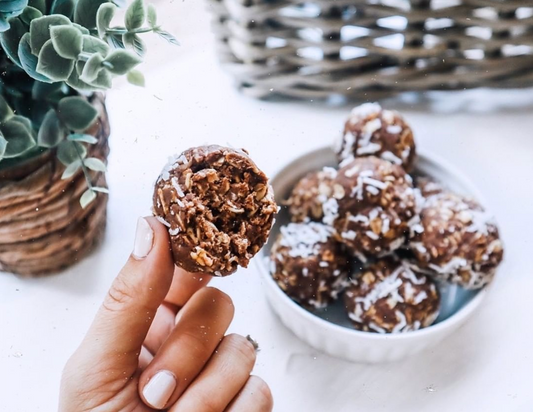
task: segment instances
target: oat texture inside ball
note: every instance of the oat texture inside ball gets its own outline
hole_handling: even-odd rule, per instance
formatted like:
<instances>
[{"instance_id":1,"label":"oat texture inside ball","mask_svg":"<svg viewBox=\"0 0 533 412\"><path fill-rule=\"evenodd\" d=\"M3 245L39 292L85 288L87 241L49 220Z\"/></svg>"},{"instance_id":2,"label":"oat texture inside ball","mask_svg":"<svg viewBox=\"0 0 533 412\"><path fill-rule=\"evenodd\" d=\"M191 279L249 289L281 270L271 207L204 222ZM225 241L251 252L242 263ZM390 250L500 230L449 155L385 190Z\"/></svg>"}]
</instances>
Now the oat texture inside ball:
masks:
<instances>
[{"instance_id":1,"label":"oat texture inside ball","mask_svg":"<svg viewBox=\"0 0 533 412\"><path fill-rule=\"evenodd\" d=\"M168 163L155 185L153 210L156 217L168 227L174 259L177 265L190 272L197 272L219 276L224 276L234 273L239 266L247 267L250 260L262 247L267 240L277 211L272 189L265 174L258 168L245 151L215 146L205 146L190 149Z\"/></svg>"}]
</instances>

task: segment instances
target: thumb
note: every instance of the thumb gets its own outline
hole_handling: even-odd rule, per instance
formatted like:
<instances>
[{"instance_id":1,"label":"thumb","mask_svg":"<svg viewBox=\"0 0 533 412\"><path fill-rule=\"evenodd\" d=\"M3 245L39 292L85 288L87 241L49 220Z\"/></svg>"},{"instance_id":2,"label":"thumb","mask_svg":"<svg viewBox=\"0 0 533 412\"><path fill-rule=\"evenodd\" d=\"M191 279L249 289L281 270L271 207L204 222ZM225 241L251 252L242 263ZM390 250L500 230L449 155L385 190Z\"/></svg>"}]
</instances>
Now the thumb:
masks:
<instances>
[{"instance_id":1,"label":"thumb","mask_svg":"<svg viewBox=\"0 0 533 412\"><path fill-rule=\"evenodd\" d=\"M140 218L138 222L133 253L113 283L87 334L82 345L84 351L89 351L93 360L105 363L105 358L110 357L113 366L137 367L137 362L140 351L158 308L163 301L171 286L174 267L169 245L169 237L166 228L154 218Z\"/></svg>"}]
</instances>

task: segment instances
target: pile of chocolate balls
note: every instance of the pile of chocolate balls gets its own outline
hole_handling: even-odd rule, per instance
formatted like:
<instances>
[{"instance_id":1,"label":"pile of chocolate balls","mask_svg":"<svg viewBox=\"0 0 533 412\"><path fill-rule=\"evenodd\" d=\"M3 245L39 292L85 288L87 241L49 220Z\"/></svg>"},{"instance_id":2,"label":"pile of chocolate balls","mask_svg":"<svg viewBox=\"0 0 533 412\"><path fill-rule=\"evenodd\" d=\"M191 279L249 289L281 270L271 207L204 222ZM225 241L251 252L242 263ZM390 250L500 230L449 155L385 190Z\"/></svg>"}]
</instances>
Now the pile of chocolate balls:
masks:
<instances>
[{"instance_id":1,"label":"pile of chocolate balls","mask_svg":"<svg viewBox=\"0 0 533 412\"><path fill-rule=\"evenodd\" d=\"M338 299L343 299L347 315L356 330L381 333L399 333L417 330L431 325L438 317L440 304L439 285L443 282L455 284L466 289L479 289L490 283L503 257L503 249L496 224L490 215L474 200L450 191L441 183L415 173L416 149L412 129L398 112L382 109L378 103L367 103L355 108L346 123L343 134L335 148L339 163L339 168L326 168L310 173L297 183L286 203L291 216L291 223L282 227L271 252L271 273L280 288L297 303L310 310L323 309Z\"/></svg>"}]
</instances>

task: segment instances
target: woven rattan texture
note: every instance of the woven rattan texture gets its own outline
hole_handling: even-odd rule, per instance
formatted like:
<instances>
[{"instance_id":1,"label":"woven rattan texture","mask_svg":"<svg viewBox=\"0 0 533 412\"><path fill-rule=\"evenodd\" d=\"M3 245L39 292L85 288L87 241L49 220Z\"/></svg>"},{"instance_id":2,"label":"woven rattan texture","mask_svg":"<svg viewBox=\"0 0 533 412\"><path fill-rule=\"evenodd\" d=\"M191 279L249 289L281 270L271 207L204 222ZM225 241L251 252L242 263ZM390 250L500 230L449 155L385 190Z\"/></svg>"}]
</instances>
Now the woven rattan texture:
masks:
<instances>
[{"instance_id":1,"label":"woven rattan texture","mask_svg":"<svg viewBox=\"0 0 533 412\"><path fill-rule=\"evenodd\" d=\"M47 152L41 156L9 169L3 169L0 174L0 271L10 272L23 276L34 277L55 273L74 264L90 253L103 237L106 224L106 207L108 199L107 195L101 195L85 209L81 208L79 200L83 192L87 190L87 184L82 171L78 171L70 180L61 180L64 168L52 152ZM109 151L108 140L110 132L108 117L102 95L94 95L90 100L100 113L99 120L86 133L96 136L99 142L88 147L88 155L106 161ZM90 172L95 185L106 186L105 176Z\"/></svg>"},{"instance_id":2,"label":"woven rattan texture","mask_svg":"<svg viewBox=\"0 0 533 412\"><path fill-rule=\"evenodd\" d=\"M208 0L210 10L214 13L213 26L218 42L221 61L236 79L240 88L249 95L263 97L275 94L301 98L324 98L335 95L359 98L409 91L464 89L480 87L503 88L517 88L533 86L533 0L318 0L305 2L296 0Z\"/></svg>"}]
</instances>

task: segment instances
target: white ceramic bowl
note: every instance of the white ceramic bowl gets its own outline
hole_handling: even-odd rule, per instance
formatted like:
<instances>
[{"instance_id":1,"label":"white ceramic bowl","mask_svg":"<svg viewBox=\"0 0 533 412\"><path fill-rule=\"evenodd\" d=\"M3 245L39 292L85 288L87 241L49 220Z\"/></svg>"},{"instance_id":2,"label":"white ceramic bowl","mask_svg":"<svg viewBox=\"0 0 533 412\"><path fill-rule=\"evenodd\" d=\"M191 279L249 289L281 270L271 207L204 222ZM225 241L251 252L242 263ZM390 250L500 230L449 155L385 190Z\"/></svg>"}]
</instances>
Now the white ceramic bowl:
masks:
<instances>
[{"instance_id":1,"label":"white ceramic bowl","mask_svg":"<svg viewBox=\"0 0 533 412\"><path fill-rule=\"evenodd\" d=\"M318 350L333 356L356 362L376 363L400 360L437 344L464 324L480 305L487 293L487 288L477 291L468 291L455 286L441 285L441 311L436 323L427 328L402 334L378 334L353 330L340 302L320 311L311 312L303 308L290 299L278 286L272 278L269 272L268 258L272 244L279 233L279 227L289 222L288 211L283 206L268 243L255 260L263 279L264 289L271 307L283 324L304 341ZM329 147L312 152L296 159L283 169L271 180L279 205L285 200L298 180L310 171L319 170L325 166L336 166L335 155ZM471 182L444 161L426 153L421 152L417 162L417 173L432 177L453 191L470 196L483 203L483 199Z\"/></svg>"}]
</instances>

